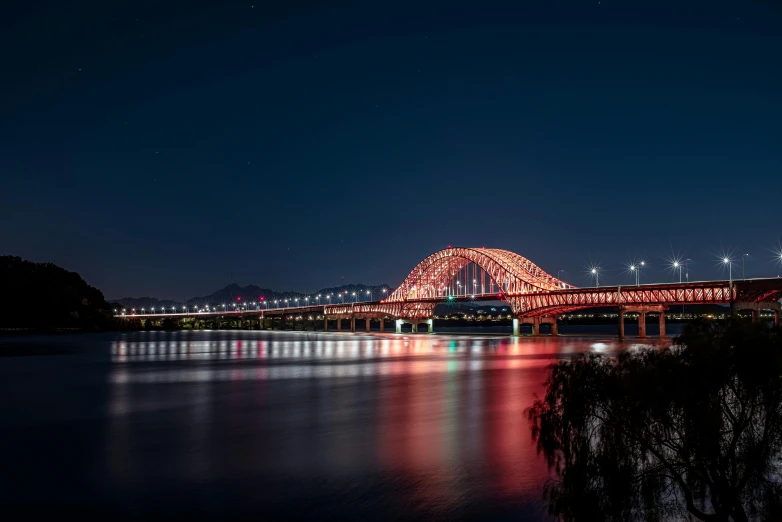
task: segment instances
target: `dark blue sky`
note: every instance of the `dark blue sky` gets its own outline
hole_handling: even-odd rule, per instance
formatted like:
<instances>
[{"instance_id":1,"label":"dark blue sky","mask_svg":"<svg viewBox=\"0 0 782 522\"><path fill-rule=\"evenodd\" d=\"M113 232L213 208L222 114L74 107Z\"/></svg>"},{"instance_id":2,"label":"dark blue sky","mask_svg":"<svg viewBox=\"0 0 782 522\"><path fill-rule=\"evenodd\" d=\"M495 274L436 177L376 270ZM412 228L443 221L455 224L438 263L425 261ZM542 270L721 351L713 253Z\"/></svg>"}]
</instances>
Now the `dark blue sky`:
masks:
<instances>
[{"instance_id":1,"label":"dark blue sky","mask_svg":"<svg viewBox=\"0 0 782 522\"><path fill-rule=\"evenodd\" d=\"M4 7L0 21L0 174L0 253L56 263L80 273L109 297L150 295L175 299L208 293L230 282L306 291L345 282L398 284L419 259L447 245L506 247L577 285L587 285L583 267L593 260L603 265L602 283L631 282L622 265L633 258L648 260L647 281L672 279L661 268L672 251L690 258L693 280L720 276L714 257L722 250L751 253L746 276L777 275L771 252L778 243L782 186L782 8L781 2L629 2L625 1L477 3L365 3L326 8L323 3L248 2L24 2Z\"/></svg>"}]
</instances>

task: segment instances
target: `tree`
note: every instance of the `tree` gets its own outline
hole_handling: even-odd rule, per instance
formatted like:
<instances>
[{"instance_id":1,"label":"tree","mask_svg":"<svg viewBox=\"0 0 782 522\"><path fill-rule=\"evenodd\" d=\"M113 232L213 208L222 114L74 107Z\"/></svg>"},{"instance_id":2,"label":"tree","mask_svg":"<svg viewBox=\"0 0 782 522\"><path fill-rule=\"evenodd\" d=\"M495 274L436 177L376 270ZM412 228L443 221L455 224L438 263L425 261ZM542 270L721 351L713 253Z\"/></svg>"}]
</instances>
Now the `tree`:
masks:
<instances>
[{"instance_id":1,"label":"tree","mask_svg":"<svg viewBox=\"0 0 782 522\"><path fill-rule=\"evenodd\" d=\"M586 519L623 520L631 519L658 520L691 516L703 521L740 521L780 517L782 471L782 331L742 321L728 321L724 323L698 322L687 326L672 348L629 351L614 359L591 355L553 365L545 396L527 410L539 453L543 454L556 476L545 488L550 513L566 520Z\"/></svg>"}]
</instances>

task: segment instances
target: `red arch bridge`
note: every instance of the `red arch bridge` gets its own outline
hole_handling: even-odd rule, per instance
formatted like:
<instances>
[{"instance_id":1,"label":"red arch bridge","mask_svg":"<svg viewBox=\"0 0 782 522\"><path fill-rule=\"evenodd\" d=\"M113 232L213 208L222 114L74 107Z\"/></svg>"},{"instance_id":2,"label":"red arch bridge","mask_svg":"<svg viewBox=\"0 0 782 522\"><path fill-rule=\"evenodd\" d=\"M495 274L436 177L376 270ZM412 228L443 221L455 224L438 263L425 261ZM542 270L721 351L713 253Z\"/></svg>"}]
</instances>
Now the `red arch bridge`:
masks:
<instances>
[{"instance_id":1,"label":"red arch bridge","mask_svg":"<svg viewBox=\"0 0 782 522\"><path fill-rule=\"evenodd\" d=\"M414 334L420 324L426 324L428 332L433 333L432 318L436 305L445 301L505 301L513 313L513 334L518 336L520 324L531 324L534 336L540 334L540 324L550 323L552 334L557 335L557 315L585 308L613 306L619 310L619 336L624 337L624 314L638 313L640 337L646 336L646 313L659 314L660 336L665 334L665 311L672 305L705 304L730 304L732 313L751 309L753 320L757 320L761 311L773 310L775 324L779 325L782 293L782 279L777 278L578 288L550 275L526 258L507 250L480 248L448 248L431 254L417 264L395 291L379 301L333 304L317 304L253 310L123 314L124 319L145 319L203 317L229 318L233 317L260 318L262 322L316 314L324 319L324 329L328 330L328 320L337 320L337 330L341 331L342 320L350 319L350 331L356 331L356 319L365 319L368 332L370 319L379 319L382 332L385 319L395 319L397 334L403 323L411 323Z\"/></svg>"}]
</instances>

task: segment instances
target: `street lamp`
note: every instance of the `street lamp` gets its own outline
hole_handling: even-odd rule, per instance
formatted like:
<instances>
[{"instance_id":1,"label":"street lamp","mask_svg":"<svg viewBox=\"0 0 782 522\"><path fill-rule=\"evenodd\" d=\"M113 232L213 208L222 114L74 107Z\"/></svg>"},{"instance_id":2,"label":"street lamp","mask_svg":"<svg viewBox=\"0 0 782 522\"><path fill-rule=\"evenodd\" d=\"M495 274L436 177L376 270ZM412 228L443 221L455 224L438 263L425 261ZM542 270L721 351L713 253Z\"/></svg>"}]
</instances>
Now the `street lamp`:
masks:
<instances>
[{"instance_id":1,"label":"street lamp","mask_svg":"<svg viewBox=\"0 0 782 522\"><path fill-rule=\"evenodd\" d=\"M678 271L679 275L679 283L682 283L682 267L681 263L677 260L673 261L672 266L674 269Z\"/></svg>"},{"instance_id":2,"label":"street lamp","mask_svg":"<svg viewBox=\"0 0 782 522\"><path fill-rule=\"evenodd\" d=\"M723 264L727 264L729 268L729 283L732 283L732 261L729 257L724 257L722 260Z\"/></svg>"},{"instance_id":3,"label":"street lamp","mask_svg":"<svg viewBox=\"0 0 782 522\"><path fill-rule=\"evenodd\" d=\"M366 292L369 297L370 297L369 301L372 301L372 294L371 290L367 290Z\"/></svg>"},{"instance_id":4,"label":"street lamp","mask_svg":"<svg viewBox=\"0 0 782 522\"><path fill-rule=\"evenodd\" d=\"M636 287L639 283L638 280L639 282L637 267L634 265L630 265L630 271L634 273L635 275L636 283Z\"/></svg>"},{"instance_id":5,"label":"street lamp","mask_svg":"<svg viewBox=\"0 0 782 522\"><path fill-rule=\"evenodd\" d=\"M750 254L746 253L742 255L742 279L745 279L745 258L749 257L749 255Z\"/></svg>"},{"instance_id":6,"label":"street lamp","mask_svg":"<svg viewBox=\"0 0 782 522\"><path fill-rule=\"evenodd\" d=\"M357 301L356 292L352 292L352 294L354 297L354 302L356 302Z\"/></svg>"},{"instance_id":7,"label":"street lamp","mask_svg":"<svg viewBox=\"0 0 782 522\"><path fill-rule=\"evenodd\" d=\"M593 267L590 271L593 276L595 277L596 283L596 287L599 287L599 270L597 267Z\"/></svg>"}]
</instances>

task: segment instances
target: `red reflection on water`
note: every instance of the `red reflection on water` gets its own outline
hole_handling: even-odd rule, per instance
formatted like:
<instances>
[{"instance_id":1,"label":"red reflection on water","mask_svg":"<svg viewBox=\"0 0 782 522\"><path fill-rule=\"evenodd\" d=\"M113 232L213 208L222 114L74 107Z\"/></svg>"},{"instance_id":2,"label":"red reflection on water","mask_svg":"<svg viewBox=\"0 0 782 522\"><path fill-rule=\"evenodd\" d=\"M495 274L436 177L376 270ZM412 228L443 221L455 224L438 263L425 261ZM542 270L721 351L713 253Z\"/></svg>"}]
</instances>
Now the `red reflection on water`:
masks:
<instances>
[{"instance_id":1,"label":"red reflection on water","mask_svg":"<svg viewBox=\"0 0 782 522\"><path fill-rule=\"evenodd\" d=\"M456 344L394 340L390 351L396 355L410 357L393 364L404 366L391 372L394 378L383 382L379 393L378 460L384 471L392 471L395 476L406 476L405 482L413 486L404 502L439 511L455 509L471 496L471 488L488 487L482 495L538 502L542 485L549 476L545 462L537 456L524 410L533 403L533 394L541 395L544 391L545 367L551 360L529 358L518 354L544 354L551 346L532 346L506 340L487 349L482 341L462 341Z\"/></svg>"}]
</instances>

